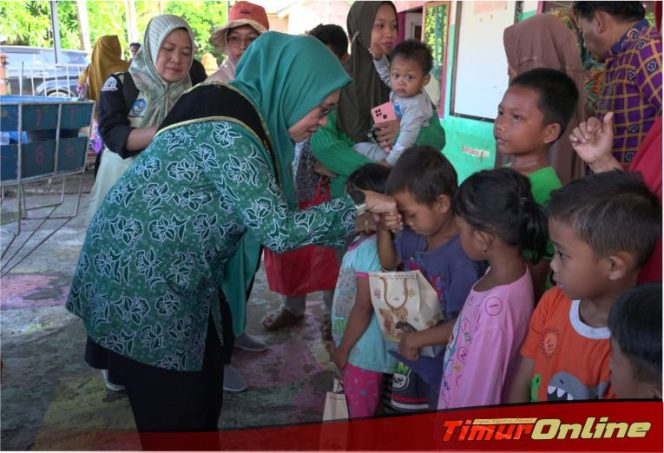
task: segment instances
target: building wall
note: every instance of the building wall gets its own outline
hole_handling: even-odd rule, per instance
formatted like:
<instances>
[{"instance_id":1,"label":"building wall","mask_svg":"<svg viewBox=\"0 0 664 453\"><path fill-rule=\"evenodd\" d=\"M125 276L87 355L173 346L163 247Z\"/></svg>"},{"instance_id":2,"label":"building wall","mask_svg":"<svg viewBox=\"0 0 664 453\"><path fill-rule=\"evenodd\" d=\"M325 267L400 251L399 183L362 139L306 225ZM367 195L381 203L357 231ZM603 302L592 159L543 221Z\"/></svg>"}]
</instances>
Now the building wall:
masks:
<instances>
[{"instance_id":1,"label":"building wall","mask_svg":"<svg viewBox=\"0 0 664 453\"><path fill-rule=\"evenodd\" d=\"M495 142L493 136L493 121L489 119L483 120L456 116L451 113L452 85L456 47L456 17L458 4L462 1L450 1L449 28L447 50L448 54L444 77L446 81L444 89L445 93L444 105L438 107L442 115L441 123L446 131L447 143L443 151L456 168L461 180L476 171L487 168L493 168L495 160ZM267 9L270 19L271 29L293 34L301 34L321 23L334 23L346 28L346 17L353 1L346 0L255 0ZM441 2L407 1L395 1L398 11L416 10L424 5ZM538 1L523 1L520 21L536 13L538 5ZM487 51L504 53L502 42L497 43L487 43ZM472 90L473 87L460 83L457 90ZM481 62L478 62L478 70L481 70Z\"/></svg>"},{"instance_id":2,"label":"building wall","mask_svg":"<svg viewBox=\"0 0 664 453\"><path fill-rule=\"evenodd\" d=\"M443 152L457 170L460 181L478 170L493 168L495 163L495 141L493 135L493 121L467 118L451 115L452 84L456 46L456 21L457 7L460 1L451 2L449 37L447 48L448 52L448 58L446 70L445 101L443 108L444 114L441 122L446 133L446 145ZM533 1L523 2L523 11L518 20L522 20L536 13L537 2ZM502 41L498 43L487 43L487 52L504 52ZM457 90L473 90L472 86L457 85ZM478 70L481 70L481 62L478 62Z\"/></svg>"},{"instance_id":3,"label":"building wall","mask_svg":"<svg viewBox=\"0 0 664 453\"><path fill-rule=\"evenodd\" d=\"M296 7L291 8L289 14L289 27L288 32L292 34L302 34L319 24L337 24L346 30L346 17L351 6L351 2L343 0L323 1L317 0L301 0Z\"/></svg>"},{"instance_id":4,"label":"building wall","mask_svg":"<svg viewBox=\"0 0 664 453\"><path fill-rule=\"evenodd\" d=\"M350 0L296 0L292 1L282 0L256 0L256 2L266 8L269 18L271 30L292 34L302 34L319 24L328 24L330 23L339 25L346 29L346 17L352 3Z\"/></svg>"}]
</instances>

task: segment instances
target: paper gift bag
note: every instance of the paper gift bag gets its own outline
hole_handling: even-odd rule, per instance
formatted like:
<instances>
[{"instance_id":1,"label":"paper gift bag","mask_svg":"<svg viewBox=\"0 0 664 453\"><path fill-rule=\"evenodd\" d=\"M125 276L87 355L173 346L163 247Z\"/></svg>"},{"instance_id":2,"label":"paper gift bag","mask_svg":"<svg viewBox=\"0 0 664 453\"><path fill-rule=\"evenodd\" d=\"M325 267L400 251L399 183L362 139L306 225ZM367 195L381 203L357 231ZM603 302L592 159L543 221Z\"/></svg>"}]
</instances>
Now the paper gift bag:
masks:
<instances>
[{"instance_id":1,"label":"paper gift bag","mask_svg":"<svg viewBox=\"0 0 664 453\"><path fill-rule=\"evenodd\" d=\"M319 450L324 451L343 451L348 450L349 433L350 425L348 422L349 415L346 398L344 394L341 382L335 378L333 382L333 388L331 392L327 391L323 417L323 421L333 423L320 423L321 427L319 445Z\"/></svg>"},{"instance_id":2,"label":"paper gift bag","mask_svg":"<svg viewBox=\"0 0 664 453\"><path fill-rule=\"evenodd\" d=\"M333 388L331 392L327 392L323 416L323 421L342 420L348 420L349 416L346 398L343 392L343 388L341 382L335 377L333 383Z\"/></svg>"},{"instance_id":3,"label":"paper gift bag","mask_svg":"<svg viewBox=\"0 0 664 453\"><path fill-rule=\"evenodd\" d=\"M396 350L401 337L406 333L423 330L437 325L441 320L441 313L439 299L435 290L419 270L404 272L375 272L369 273L369 279L372 303L382 331L387 343L388 349ZM420 355L434 357L442 350L442 346L430 346L420 349Z\"/></svg>"}]
</instances>

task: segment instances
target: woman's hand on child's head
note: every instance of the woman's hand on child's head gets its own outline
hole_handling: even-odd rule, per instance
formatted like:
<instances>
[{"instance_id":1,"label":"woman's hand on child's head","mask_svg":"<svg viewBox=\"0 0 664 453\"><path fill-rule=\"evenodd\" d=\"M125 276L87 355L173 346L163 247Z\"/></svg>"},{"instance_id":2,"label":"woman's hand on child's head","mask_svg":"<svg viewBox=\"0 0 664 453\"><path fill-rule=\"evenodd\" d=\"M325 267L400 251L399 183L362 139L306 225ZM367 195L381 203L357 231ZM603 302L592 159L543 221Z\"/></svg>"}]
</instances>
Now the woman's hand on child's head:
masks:
<instances>
[{"instance_id":1,"label":"woman's hand on child's head","mask_svg":"<svg viewBox=\"0 0 664 453\"><path fill-rule=\"evenodd\" d=\"M398 135L400 125L399 120L392 120L376 124L375 134L379 145L384 149L391 149L391 146L395 141Z\"/></svg>"},{"instance_id":2,"label":"woman's hand on child's head","mask_svg":"<svg viewBox=\"0 0 664 453\"><path fill-rule=\"evenodd\" d=\"M392 213L397 212L396 200L391 196L371 191L363 191L365 195L365 200L366 206L368 211L375 214Z\"/></svg>"},{"instance_id":3,"label":"woman's hand on child's head","mask_svg":"<svg viewBox=\"0 0 664 453\"><path fill-rule=\"evenodd\" d=\"M419 358L419 348L415 342L416 336L412 333L406 333L401 339L399 346L399 354L405 358L409 360L414 361Z\"/></svg>"},{"instance_id":4,"label":"woman's hand on child's head","mask_svg":"<svg viewBox=\"0 0 664 453\"><path fill-rule=\"evenodd\" d=\"M332 354L332 359L335 364L339 370L339 371L343 371L344 367L348 361L349 352L340 348L335 348Z\"/></svg>"}]
</instances>

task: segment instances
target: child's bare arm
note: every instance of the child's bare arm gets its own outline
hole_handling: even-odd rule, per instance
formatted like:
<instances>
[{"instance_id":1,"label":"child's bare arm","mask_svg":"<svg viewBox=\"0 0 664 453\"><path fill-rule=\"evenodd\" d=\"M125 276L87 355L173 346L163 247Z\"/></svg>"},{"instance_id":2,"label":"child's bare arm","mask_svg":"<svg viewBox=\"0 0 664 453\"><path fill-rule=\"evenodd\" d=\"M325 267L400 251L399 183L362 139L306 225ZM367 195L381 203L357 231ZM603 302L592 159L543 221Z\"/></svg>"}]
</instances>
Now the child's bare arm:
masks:
<instances>
[{"instance_id":1,"label":"child's bare arm","mask_svg":"<svg viewBox=\"0 0 664 453\"><path fill-rule=\"evenodd\" d=\"M520 355L520 362L511 388L508 403L525 403L530 401L530 385L532 374L534 367L534 360Z\"/></svg>"},{"instance_id":2,"label":"child's bare arm","mask_svg":"<svg viewBox=\"0 0 664 453\"><path fill-rule=\"evenodd\" d=\"M395 270L400 263L400 260L395 250L392 231L398 231L401 226L401 222L400 215L396 214L382 214L378 225L377 234L377 244L379 259L381 266L384 270Z\"/></svg>"},{"instance_id":3,"label":"child's bare arm","mask_svg":"<svg viewBox=\"0 0 664 453\"><path fill-rule=\"evenodd\" d=\"M399 344L399 353L408 360L417 360L419 357L419 351L422 347L437 345L447 345L456 320L453 319L433 327L419 331L406 334L402 338Z\"/></svg>"},{"instance_id":4,"label":"child's bare arm","mask_svg":"<svg viewBox=\"0 0 664 453\"><path fill-rule=\"evenodd\" d=\"M357 278L356 300L349 317L342 340L338 348L336 348L333 354L333 360L340 371L346 364L351 350L366 330L369 325L373 311L373 307L371 302L369 282L368 278Z\"/></svg>"}]
</instances>

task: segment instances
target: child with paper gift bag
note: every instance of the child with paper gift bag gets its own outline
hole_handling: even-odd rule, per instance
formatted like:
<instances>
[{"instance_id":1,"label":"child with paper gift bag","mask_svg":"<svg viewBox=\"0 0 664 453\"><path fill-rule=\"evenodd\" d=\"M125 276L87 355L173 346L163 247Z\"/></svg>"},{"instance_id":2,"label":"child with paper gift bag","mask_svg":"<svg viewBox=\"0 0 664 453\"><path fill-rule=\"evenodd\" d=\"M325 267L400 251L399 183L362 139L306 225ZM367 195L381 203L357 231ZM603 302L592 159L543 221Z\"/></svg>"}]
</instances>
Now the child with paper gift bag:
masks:
<instances>
[{"instance_id":1,"label":"child with paper gift bag","mask_svg":"<svg viewBox=\"0 0 664 453\"><path fill-rule=\"evenodd\" d=\"M397 361L388 353L371 301L368 273L380 270L375 233L368 228L371 220L368 216L365 223L367 230L359 233L353 242L349 245L341 263L338 280L334 293L331 316L333 337L336 347L333 353L333 360L343 376L343 386L348 405L349 419L375 416L379 405L383 380L383 373L393 373ZM355 189L383 192L389 172L388 168L378 164L370 163L361 167L349 176L347 184L347 191Z\"/></svg>"},{"instance_id":2,"label":"child with paper gift bag","mask_svg":"<svg viewBox=\"0 0 664 453\"><path fill-rule=\"evenodd\" d=\"M442 380L438 405L439 409L500 404L506 400L518 364L519 348L528 331L528 327L534 304L533 282L523 251L534 264L544 256L548 236L546 214L543 209L533 198L529 179L508 167L472 174L460 187L453 204L463 249L470 258L489 261L489 267L483 277L474 284L454 326L453 333L445 351Z\"/></svg>"},{"instance_id":3,"label":"child with paper gift bag","mask_svg":"<svg viewBox=\"0 0 664 453\"><path fill-rule=\"evenodd\" d=\"M419 357L419 350L426 346L445 345L451 333L453 324L461 309L468 293L479 276L479 265L468 258L462 249L452 209L452 200L457 190L457 175L452 165L439 151L429 147L412 147L405 151L392 169L386 185L386 191L396 199L401 216L382 217L378 235L378 248L381 266L385 270L395 270L402 265L405 271L419 270L438 293L443 322L432 328L404 334L399 344L400 364L394 376L391 406L398 411L416 411L436 407L442 370L442 351L435 357ZM399 231L403 219L404 226L395 239L393 231Z\"/></svg>"}]
</instances>

